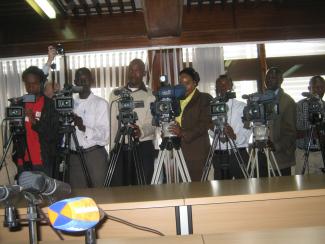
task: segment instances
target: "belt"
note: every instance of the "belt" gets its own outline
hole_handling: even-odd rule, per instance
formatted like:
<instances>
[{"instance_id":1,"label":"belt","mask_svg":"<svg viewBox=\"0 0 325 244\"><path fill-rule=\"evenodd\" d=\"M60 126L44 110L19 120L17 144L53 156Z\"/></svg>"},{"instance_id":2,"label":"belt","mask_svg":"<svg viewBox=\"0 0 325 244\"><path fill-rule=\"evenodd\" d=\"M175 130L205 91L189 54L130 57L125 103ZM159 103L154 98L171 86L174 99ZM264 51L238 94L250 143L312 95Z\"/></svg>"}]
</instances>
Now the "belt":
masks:
<instances>
[{"instance_id":1,"label":"belt","mask_svg":"<svg viewBox=\"0 0 325 244\"><path fill-rule=\"evenodd\" d=\"M103 146L96 145L85 149L82 149L83 152L86 153L99 149L104 148L104 146ZM78 152L74 150L71 150L71 153L74 154L78 154Z\"/></svg>"},{"instance_id":2,"label":"belt","mask_svg":"<svg viewBox=\"0 0 325 244\"><path fill-rule=\"evenodd\" d=\"M230 154L232 150L228 149L229 150L215 150L215 154L222 155L226 154ZM237 148L239 152L240 151L246 151L246 148Z\"/></svg>"}]
</instances>

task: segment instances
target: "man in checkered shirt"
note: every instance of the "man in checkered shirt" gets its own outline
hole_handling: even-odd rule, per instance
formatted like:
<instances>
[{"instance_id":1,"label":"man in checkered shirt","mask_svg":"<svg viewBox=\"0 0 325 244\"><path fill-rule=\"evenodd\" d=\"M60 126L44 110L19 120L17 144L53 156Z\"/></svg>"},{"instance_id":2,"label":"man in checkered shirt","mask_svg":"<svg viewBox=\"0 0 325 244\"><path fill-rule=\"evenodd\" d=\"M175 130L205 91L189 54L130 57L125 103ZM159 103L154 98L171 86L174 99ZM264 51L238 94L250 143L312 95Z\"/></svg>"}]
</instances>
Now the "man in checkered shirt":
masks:
<instances>
[{"instance_id":1,"label":"man in checkered shirt","mask_svg":"<svg viewBox=\"0 0 325 244\"><path fill-rule=\"evenodd\" d=\"M296 155L296 174L301 174L303 167L305 159L305 154L307 150L311 131L311 124L309 119L308 102L308 98L300 100L297 104L297 125L296 123L297 131L297 139L296 146L297 144ZM309 165L306 169L305 174L323 174L321 169L325 167L324 166L321 152L320 150L319 141L317 137L316 129L315 129L312 136L309 155L308 159ZM325 91L325 80L320 76L315 76L310 79L308 90L313 94L318 96L322 99L324 95ZM325 102L323 101L323 106L325 109Z\"/></svg>"}]
</instances>

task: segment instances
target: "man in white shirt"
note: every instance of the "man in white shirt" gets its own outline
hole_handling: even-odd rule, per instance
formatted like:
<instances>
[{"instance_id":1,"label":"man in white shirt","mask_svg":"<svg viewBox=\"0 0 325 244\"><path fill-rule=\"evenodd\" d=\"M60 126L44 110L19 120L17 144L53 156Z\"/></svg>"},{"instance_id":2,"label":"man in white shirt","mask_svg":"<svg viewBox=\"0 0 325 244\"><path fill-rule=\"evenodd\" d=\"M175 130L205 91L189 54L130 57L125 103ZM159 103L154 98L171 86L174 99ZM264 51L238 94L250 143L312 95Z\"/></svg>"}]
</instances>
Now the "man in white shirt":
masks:
<instances>
[{"instance_id":1,"label":"man in white shirt","mask_svg":"<svg viewBox=\"0 0 325 244\"><path fill-rule=\"evenodd\" d=\"M135 59L130 62L128 69L128 83L124 88L130 91L131 96L133 97L134 101L138 101L140 105L133 110L137 113L138 119L135 124L130 126L134 128L134 137L139 139L139 152L143 165L146 183L150 183L153 174L154 166L154 160L156 152L154 148L153 141L155 132L155 128L152 124L152 117L150 109L150 103L154 101L155 99L150 88L146 87L143 81L143 77L145 76L145 65L141 59ZM128 158L125 146L123 149L123 153L121 153L116 166L111 185L113 186L137 184L134 162L128 165ZM118 131L118 122L117 117L118 113L118 104L116 100L120 98L112 93L111 92L109 105L110 103L112 107L110 120L111 122L111 131L110 148L113 149L114 145L114 140Z\"/></svg>"},{"instance_id":2,"label":"man in white shirt","mask_svg":"<svg viewBox=\"0 0 325 244\"><path fill-rule=\"evenodd\" d=\"M235 99L230 99L227 103L228 110L227 113L227 123L224 128L224 132L228 138L233 140L236 145L241 156L245 164L248 162L249 157L247 149L249 143L249 139L251 135L251 130L245 126L243 122L242 123L243 110L246 104ZM237 160L229 143L229 142L220 140L215 151L214 166L214 179L230 179L237 178L235 179L243 178L244 176L240 168ZM233 83L231 78L227 75L220 75L216 81L216 93L223 96L229 91L233 90Z\"/></svg>"},{"instance_id":3,"label":"man in white shirt","mask_svg":"<svg viewBox=\"0 0 325 244\"><path fill-rule=\"evenodd\" d=\"M104 181L108 167L107 154L105 147L108 143L109 139L109 121L108 104L106 100L95 95L91 91L92 76L90 70L86 68L81 68L76 71L75 80L75 85L83 87L83 90L74 98L74 123L76 127L76 134L79 144L84 150L87 168L94 187L99 187L103 186ZM72 152L70 159L69 172L70 183L72 187L87 187L86 181L79 156L76 152ZM76 147L73 144L72 147Z\"/></svg>"}]
</instances>

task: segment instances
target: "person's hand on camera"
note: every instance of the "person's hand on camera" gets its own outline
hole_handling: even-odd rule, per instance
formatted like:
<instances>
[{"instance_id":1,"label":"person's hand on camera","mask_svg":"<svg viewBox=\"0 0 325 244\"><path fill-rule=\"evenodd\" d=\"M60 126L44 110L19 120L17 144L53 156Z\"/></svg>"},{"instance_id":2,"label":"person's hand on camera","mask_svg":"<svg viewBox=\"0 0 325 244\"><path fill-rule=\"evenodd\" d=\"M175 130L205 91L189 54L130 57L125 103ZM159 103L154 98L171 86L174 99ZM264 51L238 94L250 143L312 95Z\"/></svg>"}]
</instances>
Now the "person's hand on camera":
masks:
<instances>
[{"instance_id":1,"label":"person's hand on camera","mask_svg":"<svg viewBox=\"0 0 325 244\"><path fill-rule=\"evenodd\" d=\"M228 124L226 124L224 128L224 132L227 136L229 138L233 140L236 140L236 134L234 132L233 128Z\"/></svg>"},{"instance_id":2,"label":"person's hand on camera","mask_svg":"<svg viewBox=\"0 0 325 244\"><path fill-rule=\"evenodd\" d=\"M34 124L36 123L35 115L33 111L31 109L27 109L25 112L26 115L31 123Z\"/></svg>"},{"instance_id":3,"label":"person's hand on camera","mask_svg":"<svg viewBox=\"0 0 325 244\"><path fill-rule=\"evenodd\" d=\"M173 124L168 127L168 131L177 136L178 137L182 137L182 130L179 124L178 123L174 123L176 124Z\"/></svg>"},{"instance_id":4,"label":"person's hand on camera","mask_svg":"<svg viewBox=\"0 0 325 244\"><path fill-rule=\"evenodd\" d=\"M77 126L79 130L85 132L86 128L83 123L83 122L82 118L75 114L74 115L74 122L75 126Z\"/></svg>"},{"instance_id":5,"label":"person's hand on camera","mask_svg":"<svg viewBox=\"0 0 325 244\"><path fill-rule=\"evenodd\" d=\"M130 127L133 128L133 134L135 138L140 138L141 136L141 131L138 125L134 124L131 124Z\"/></svg>"},{"instance_id":6,"label":"person's hand on camera","mask_svg":"<svg viewBox=\"0 0 325 244\"><path fill-rule=\"evenodd\" d=\"M46 63L49 67L52 63L57 53L56 52L56 48L54 46L50 45L49 47L48 45L48 59Z\"/></svg>"}]
</instances>

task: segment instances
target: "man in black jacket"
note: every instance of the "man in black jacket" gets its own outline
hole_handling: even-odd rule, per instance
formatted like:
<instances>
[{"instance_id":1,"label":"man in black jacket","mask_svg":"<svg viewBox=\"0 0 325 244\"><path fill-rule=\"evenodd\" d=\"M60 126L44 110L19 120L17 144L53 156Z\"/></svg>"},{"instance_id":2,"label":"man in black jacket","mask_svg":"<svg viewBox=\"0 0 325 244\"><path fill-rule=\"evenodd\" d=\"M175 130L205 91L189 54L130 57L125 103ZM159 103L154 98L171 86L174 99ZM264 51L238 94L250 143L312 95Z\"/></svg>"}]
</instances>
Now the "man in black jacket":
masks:
<instances>
[{"instance_id":1,"label":"man in black jacket","mask_svg":"<svg viewBox=\"0 0 325 244\"><path fill-rule=\"evenodd\" d=\"M56 152L60 137L58 132L59 126L59 116L55 109L53 100L43 95L43 86L46 78L42 70L35 66L31 66L23 72L22 77L27 93L35 95L36 101L33 103L25 103L23 104L25 111L25 133L15 135L14 139L13 158L18 167L18 172L29 170L44 171L48 176L52 177L56 159Z\"/></svg>"}]
</instances>

